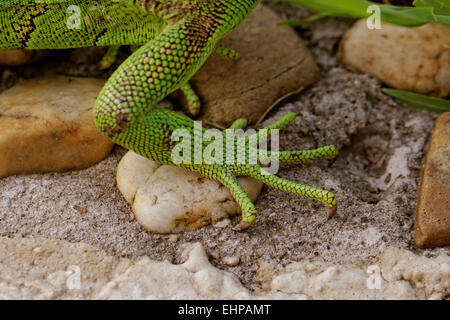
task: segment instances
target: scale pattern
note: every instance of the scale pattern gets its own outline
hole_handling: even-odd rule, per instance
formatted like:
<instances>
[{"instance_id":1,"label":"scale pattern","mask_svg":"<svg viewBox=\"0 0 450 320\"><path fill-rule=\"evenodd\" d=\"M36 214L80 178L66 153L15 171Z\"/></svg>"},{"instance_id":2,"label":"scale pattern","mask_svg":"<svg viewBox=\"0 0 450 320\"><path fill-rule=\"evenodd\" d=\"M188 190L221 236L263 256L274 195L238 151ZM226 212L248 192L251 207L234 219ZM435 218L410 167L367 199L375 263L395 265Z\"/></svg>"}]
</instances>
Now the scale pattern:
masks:
<instances>
[{"instance_id":1,"label":"scale pattern","mask_svg":"<svg viewBox=\"0 0 450 320\"><path fill-rule=\"evenodd\" d=\"M209 162L202 158L197 159L198 151L203 154L211 148L215 139L202 139L210 134L185 115L154 106L172 92L180 88L184 91L192 107L192 115L198 112L199 102L188 81L203 64L211 53L215 52L232 59L238 59L238 54L232 50L217 46L217 42L241 23L261 0L38 0L4 0L0 7L0 49L49 49L100 46L141 45L111 76L100 93L94 107L94 120L99 131L114 142L159 163L180 166L220 182L227 187L242 209L242 220L236 229L241 230L247 228L256 216L256 208L237 182L236 176L247 175L260 180L269 186L319 201L330 208L329 217L337 210L337 200L332 192L281 179L260 166L270 158L277 157L280 162L297 163L307 162L317 159L334 159L339 152L333 145L312 150L300 151L261 152L251 142L252 138L234 135L230 145L223 144L212 153L216 161ZM280 120L255 134L256 142L268 139L273 132L289 124L296 115L290 112ZM79 28L68 28L68 18L73 19L73 13L81 17ZM231 128L240 129L246 125L246 121L239 118ZM180 131L190 135L177 142L172 137ZM231 129L219 133L224 142ZM178 149L183 150L179 157L173 152ZM256 157L257 162L249 162L250 157ZM80 10L73 12L74 6ZM200 144L194 143L200 138Z\"/></svg>"}]
</instances>

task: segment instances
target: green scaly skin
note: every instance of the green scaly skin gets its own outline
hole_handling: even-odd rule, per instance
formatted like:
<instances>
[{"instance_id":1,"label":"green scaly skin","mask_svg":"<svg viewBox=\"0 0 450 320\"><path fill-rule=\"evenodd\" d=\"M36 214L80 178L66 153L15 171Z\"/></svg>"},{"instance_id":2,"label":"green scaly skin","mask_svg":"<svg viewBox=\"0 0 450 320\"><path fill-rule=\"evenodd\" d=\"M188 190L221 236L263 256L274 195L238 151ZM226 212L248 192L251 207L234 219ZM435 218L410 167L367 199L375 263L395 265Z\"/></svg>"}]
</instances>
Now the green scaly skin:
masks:
<instances>
[{"instance_id":1,"label":"green scaly skin","mask_svg":"<svg viewBox=\"0 0 450 320\"><path fill-rule=\"evenodd\" d=\"M261 0L42 0L2 0L0 7L0 49L56 49L95 46L112 46L104 61L104 66L110 66L119 45L131 45L140 46L111 76L100 93L94 107L94 120L99 131L114 142L139 154L162 164L180 166L220 182L227 187L242 209L242 220L236 229L241 230L247 228L256 216L256 208L236 180L236 176L247 175L256 178L269 186L319 201L330 208L329 217L336 211L337 203L334 193L285 180L267 172L258 164L247 164L250 154L256 152L259 163L269 156L278 156L280 162L293 163L308 162L317 159L334 159L339 152L333 145L306 151L283 151L262 156L249 143L249 137L237 137L232 147L235 164L226 164L226 151L224 146L222 163L207 163L203 161L197 164L179 163L173 159L172 151L177 144L171 138L175 130L184 129L192 135L206 135L205 129L197 130L192 119L176 112L155 107L158 102L177 89L181 89L186 94L191 114L195 115L199 112L200 102L188 82L212 52L237 60L238 54L232 50L217 46L217 42L241 23ZM80 29L69 29L67 23L70 14L67 10L69 6L78 6L82 18ZM281 129L294 119L295 114L290 113L267 128L269 137L272 129ZM247 122L239 118L230 128L235 129L243 128ZM186 138L179 143L195 151L194 142ZM211 142L203 141L200 147L204 152ZM194 151L187 157L195 161ZM226 129L221 135L226 136Z\"/></svg>"}]
</instances>

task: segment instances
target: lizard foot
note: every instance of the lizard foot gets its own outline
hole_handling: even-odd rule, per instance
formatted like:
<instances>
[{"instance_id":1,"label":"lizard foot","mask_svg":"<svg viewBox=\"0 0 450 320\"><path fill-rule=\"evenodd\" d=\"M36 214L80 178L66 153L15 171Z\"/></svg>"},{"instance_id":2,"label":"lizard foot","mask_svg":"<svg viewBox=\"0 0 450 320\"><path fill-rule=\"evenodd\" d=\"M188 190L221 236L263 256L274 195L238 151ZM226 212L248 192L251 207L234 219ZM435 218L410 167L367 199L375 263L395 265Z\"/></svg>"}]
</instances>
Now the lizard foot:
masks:
<instances>
[{"instance_id":1,"label":"lizard foot","mask_svg":"<svg viewBox=\"0 0 450 320\"><path fill-rule=\"evenodd\" d=\"M307 185L300 184L280 178L262 166L267 164L271 161L275 161L283 163L304 163L319 159L326 159L330 160L335 159L338 154L338 150L333 146L327 146L311 150L295 151L267 151L259 149L252 149L250 142L251 136L237 137L237 139L246 139L243 143L236 142L234 152L237 159L236 164L231 165L227 164L221 166L217 165L210 167L203 171L206 175L215 179L220 182L229 189L232 195L242 210L242 220L233 230L240 231L247 229L256 218L256 209L251 201L245 192L237 182L236 177L241 175L250 176L261 181L268 186L274 188L319 201L329 207L328 218L330 218L336 213L337 207L337 201L335 196L332 192ZM294 120L296 114L292 113L288 113L278 121L260 130L253 135L259 141L267 138L273 135L274 131L284 127ZM256 157L259 163L246 163L252 151L256 151ZM230 128L241 128L246 125L241 119L235 122Z\"/></svg>"}]
</instances>

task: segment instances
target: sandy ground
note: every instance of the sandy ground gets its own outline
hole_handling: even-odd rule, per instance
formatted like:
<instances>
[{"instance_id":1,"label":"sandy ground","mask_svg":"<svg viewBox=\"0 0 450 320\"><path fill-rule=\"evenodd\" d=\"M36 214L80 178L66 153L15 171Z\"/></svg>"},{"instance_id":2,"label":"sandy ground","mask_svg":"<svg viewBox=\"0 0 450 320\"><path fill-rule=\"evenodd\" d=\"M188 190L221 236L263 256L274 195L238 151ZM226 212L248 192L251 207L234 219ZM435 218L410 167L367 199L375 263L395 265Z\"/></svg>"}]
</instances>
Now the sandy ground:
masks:
<instances>
[{"instance_id":1,"label":"sandy ground","mask_svg":"<svg viewBox=\"0 0 450 320\"><path fill-rule=\"evenodd\" d=\"M442 252L449 252L448 248L418 250L413 243L413 220L420 166L436 115L408 108L381 93L382 84L371 77L348 70L339 64L335 57L338 41L352 21L343 19L328 19L300 30L321 69L321 76L318 82L292 101L279 107L267 118L266 123L272 122L286 112L295 111L299 115L295 122L281 133L281 149L305 149L333 143L341 149L341 155L330 169L324 160L305 166L295 165L283 166L278 174L284 178L333 190L339 199L339 212L333 219L326 221L326 208L315 202L276 190L264 189L256 204L260 216L247 232L237 233L230 228L217 229L210 226L180 234L177 243L169 242L169 236L154 235L144 230L134 219L130 208L116 188L115 173L118 162L126 151L116 146L111 156L98 165L83 171L8 177L0 180L0 236L46 237L76 242L84 242L103 249L114 255L134 259L146 255L153 259L181 263L185 243L197 241L203 244L213 265L234 273L248 289L259 290L254 274L263 261L282 266L310 257L317 257L327 262L356 264L371 262L390 245L406 248L419 255L434 256ZM82 49L53 53L45 64L1 71L0 90L10 87L20 78L28 78L43 72L82 76L107 76L95 70L95 62L101 54L102 49ZM300 17L306 12L279 5L276 10L285 16ZM227 267L222 258L230 255L240 256L240 263L235 267ZM84 208L84 213L80 214L77 206ZM236 217L231 223L237 224L240 218Z\"/></svg>"}]
</instances>

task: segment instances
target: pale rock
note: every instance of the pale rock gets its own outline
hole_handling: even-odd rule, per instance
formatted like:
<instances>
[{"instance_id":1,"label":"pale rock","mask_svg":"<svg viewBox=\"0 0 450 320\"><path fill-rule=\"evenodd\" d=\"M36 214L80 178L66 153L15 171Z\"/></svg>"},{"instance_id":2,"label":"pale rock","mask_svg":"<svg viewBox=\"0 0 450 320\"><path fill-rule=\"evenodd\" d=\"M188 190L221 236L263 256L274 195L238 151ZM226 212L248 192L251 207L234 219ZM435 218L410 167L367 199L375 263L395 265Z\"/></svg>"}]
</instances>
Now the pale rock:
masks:
<instances>
[{"instance_id":1,"label":"pale rock","mask_svg":"<svg viewBox=\"0 0 450 320\"><path fill-rule=\"evenodd\" d=\"M377 243L382 238L382 234L376 228L372 227L368 227L368 228L364 230L361 234L361 236L365 241L368 245L373 245Z\"/></svg>"},{"instance_id":2,"label":"pale rock","mask_svg":"<svg viewBox=\"0 0 450 320\"><path fill-rule=\"evenodd\" d=\"M135 153L130 151L120 161L117 172L117 185L127 201L131 205L137 221L147 230L157 233L177 233L187 229L199 228L211 223L223 227L230 221L219 222L233 215L241 214L241 210L230 194L229 190L219 183L204 177L199 174L177 167L158 164ZM252 201L255 201L262 188L263 184L257 180L247 177L239 177L238 180L240 184L247 193Z\"/></svg>"},{"instance_id":3,"label":"pale rock","mask_svg":"<svg viewBox=\"0 0 450 320\"><path fill-rule=\"evenodd\" d=\"M118 258L107 255L104 251L82 243L71 243L60 240L12 238L0 238L0 298L5 299L244 299L267 298L283 298L284 294L270 294L266 296L254 296L231 274L213 267L209 262L203 247L198 243L187 246L185 250L188 259L184 264L175 265L165 261L161 262L150 260L147 256L135 261L124 258ZM37 247L41 248L40 252L33 251Z\"/></svg>"},{"instance_id":4,"label":"pale rock","mask_svg":"<svg viewBox=\"0 0 450 320\"><path fill-rule=\"evenodd\" d=\"M105 80L56 76L46 76L25 81L4 92L0 96L0 177L16 174L37 173L52 171L63 171L86 168L103 160L112 151L113 143L100 135L94 124L92 111L96 98Z\"/></svg>"},{"instance_id":5,"label":"pale rock","mask_svg":"<svg viewBox=\"0 0 450 320\"><path fill-rule=\"evenodd\" d=\"M338 55L342 62L348 66L378 78L390 86L400 89L444 97L450 95L450 26L437 23L431 23L415 28L404 27L383 23L381 29L368 29L365 20L359 20L347 32L341 42Z\"/></svg>"},{"instance_id":6,"label":"pale rock","mask_svg":"<svg viewBox=\"0 0 450 320\"><path fill-rule=\"evenodd\" d=\"M187 261L180 265L174 265L167 262L156 262L144 257L125 272L111 280L115 284L107 286L95 297L99 299L143 299L147 298L158 299L272 299L280 298L285 299L287 295L279 293L271 293L259 296L252 295L231 273L220 270L212 266L209 262L202 244L196 243L186 247L189 257ZM289 298L305 298L301 295L296 295Z\"/></svg>"},{"instance_id":7,"label":"pale rock","mask_svg":"<svg viewBox=\"0 0 450 320\"><path fill-rule=\"evenodd\" d=\"M110 256L103 251L82 243L73 244L65 241L37 238L33 239L0 237L0 299L79 299L89 297L99 292L115 272L123 272L133 263L129 260Z\"/></svg>"},{"instance_id":8,"label":"pale rock","mask_svg":"<svg viewBox=\"0 0 450 320\"><path fill-rule=\"evenodd\" d=\"M411 148L407 146L401 146L393 151L393 153L391 154L386 167L386 171L381 177L377 178L371 178L370 180L373 186L381 190L386 191L406 178L410 175L410 172L408 164L408 158L412 152Z\"/></svg>"},{"instance_id":9,"label":"pale rock","mask_svg":"<svg viewBox=\"0 0 450 320\"><path fill-rule=\"evenodd\" d=\"M120 190L125 199L130 204L134 204L135 196L139 188L144 185L148 179L161 165L153 161L151 161L135 153L130 151L122 158L117 170L116 179Z\"/></svg>"},{"instance_id":10,"label":"pale rock","mask_svg":"<svg viewBox=\"0 0 450 320\"><path fill-rule=\"evenodd\" d=\"M437 299L448 296L450 292L450 257L443 254L435 258L429 258L416 255L409 251L391 246L378 258L378 262L371 265L362 266L354 265L332 265L316 260L307 260L290 264L282 270L278 270L277 275L272 275L271 286L272 292L282 292L287 294L300 293L315 299L432 299ZM263 275L260 272L259 277L269 281L270 275ZM266 265L263 270L271 270Z\"/></svg>"},{"instance_id":11,"label":"pale rock","mask_svg":"<svg viewBox=\"0 0 450 320\"><path fill-rule=\"evenodd\" d=\"M450 294L450 257L444 253L432 259L426 257L418 256L409 251L393 247L386 250L380 257L380 266L382 270L383 277L390 281L400 281L404 280L410 283L421 294L421 298L434 297L438 295L445 297Z\"/></svg>"},{"instance_id":12,"label":"pale rock","mask_svg":"<svg viewBox=\"0 0 450 320\"><path fill-rule=\"evenodd\" d=\"M216 228L225 228L230 225L231 221L230 219L226 218L221 220L220 220L212 224Z\"/></svg>"},{"instance_id":13,"label":"pale rock","mask_svg":"<svg viewBox=\"0 0 450 320\"><path fill-rule=\"evenodd\" d=\"M371 299L376 298L376 291L367 288L366 283L368 276L363 270L356 266L329 266L325 264L321 265L318 271L312 272L306 271L304 265L297 266L300 270L290 272L281 274L274 278L271 284L273 290L291 294L300 292L314 299Z\"/></svg>"},{"instance_id":14,"label":"pale rock","mask_svg":"<svg viewBox=\"0 0 450 320\"><path fill-rule=\"evenodd\" d=\"M366 271L372 266L350 265L335 265L308 259L288 265L284 268L268 267L267 263L260 264L263 268L258 277L262 283L263 291L252 293L242 286L233 274L216 268L210 264L203 246L199 243L186 244L183 254L187 260L178 266L165 261L155 261L145 257L135 260L111 256L101 250L83 243L70 243L66 241L34 238L30 239L0 237L0 299L227 299L376 299L442 299L450 295L450 258L444 254L434 258L418 256L406 250L392 247L385 250L374 265L378 269L381 280L379 288L368 288L370 274Z\"/></svg>"}]
</instances>

